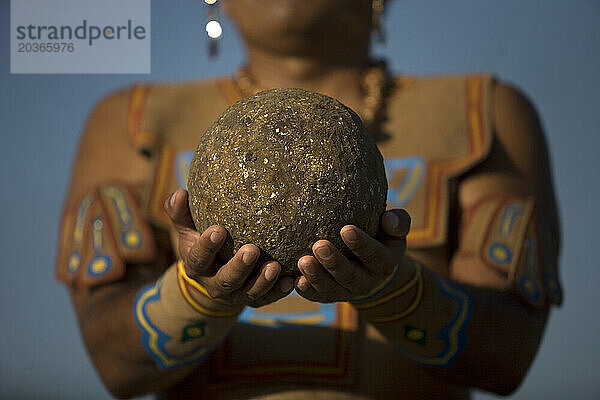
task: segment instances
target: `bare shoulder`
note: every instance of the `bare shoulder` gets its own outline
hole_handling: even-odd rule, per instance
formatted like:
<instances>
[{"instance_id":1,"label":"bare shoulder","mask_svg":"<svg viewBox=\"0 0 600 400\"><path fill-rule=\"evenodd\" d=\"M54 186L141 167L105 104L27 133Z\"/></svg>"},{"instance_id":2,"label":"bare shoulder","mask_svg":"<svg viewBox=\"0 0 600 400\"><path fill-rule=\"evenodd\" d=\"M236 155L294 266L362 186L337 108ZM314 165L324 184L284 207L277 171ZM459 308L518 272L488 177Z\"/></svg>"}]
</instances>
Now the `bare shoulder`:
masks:
<instances>
[{"instance_id":1,"label":"bare shoulder","mask_svg":"<svg viewBox=\"0 0 600 400\"><path fill-rule=\"evenodd\" d=\"M181 110L181 107L187 105L193 106L204 98L213 96L219 92L219 84L223 79L207 79L205 80L200 80L176 82L140 82L112 91L101 99L93 110L92 116L107 111L114 114L115 110L124 113L138 102L142 106L146 114L153 113L166 114L175 110Z\"/></svg>"},{"instance_id":2,"label":"bare shoulder","mask_svg":"<svg viewBox=\"0 0 600 400\"><path fill-rule=\"evenodd\" d=\"M219 84L223 79L211 79L190 81L178 82L169 82L153 83L146 85L139 85L147 87L148 91L148 102L147 106L156 111L168 112L181 111L182 107L194 107L203 102L207 98L213 98L219 94Z\"/></svg>"},{"instance_id":3,"label":"bare shoulder","mask_svg":"<svg viewBox=\"0 0 600 400\"><path fill-rule=\"evenodd\" d=\"M549 163L544 135L538 114L533 104L522 91L511 85L501 82L496 82L493 88L492 98L493 102L493 143L489 154L483 162L467 174L462 181L460 193L462 203L467 205L475 202L484 195L496 195L539 196L544 192L548 194L547 189L541 190L541 186L551 187L549 172Z\"/></svg>"},{"instance_id":4,"label":"bare shoulder","mask_svg":"<svg viewBox=\"0 0 600 400\"><path fill-rule=\"evenodd\" d=\"M519 148L531 141L543 140L543 134L537 111L532 103L520 89L506 83L498 82L494 87L493 99L494 103L494 129L496 134L500 140L509 142L516 141L520 143ZM542 150L540 147L532 150Z\"/></svg>"}]
</instances>

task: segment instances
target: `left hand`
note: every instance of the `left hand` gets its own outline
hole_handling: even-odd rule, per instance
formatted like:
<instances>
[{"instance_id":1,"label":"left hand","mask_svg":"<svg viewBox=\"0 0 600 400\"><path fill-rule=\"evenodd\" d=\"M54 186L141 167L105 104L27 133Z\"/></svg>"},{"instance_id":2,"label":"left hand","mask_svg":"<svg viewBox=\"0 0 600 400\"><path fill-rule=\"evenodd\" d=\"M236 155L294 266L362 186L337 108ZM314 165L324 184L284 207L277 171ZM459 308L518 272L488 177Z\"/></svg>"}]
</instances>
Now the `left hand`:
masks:
<instances>
[{"instance_id":1,"label":"left hand","mask_svg":"<svg viewBox=\"0 0 600 400\"><path fill-rule=\"evenodd\" d=\"M391 274L402 258L406 249L406 239L410 226L410 217L406 211L400 209L396 209L383 212L380 221L380 229L374 239L354 225L345 225L340 232L343 241L361 262L356 262L348 259L330 242L326 240L319 240L313 245L312 249L315 256L304 256L297 262L302 275L295 280L296 291L302 296L310 300L323 303L327 303L339 301L348 301L368 294L380 283Z\"/></svg>"}]
</instances>

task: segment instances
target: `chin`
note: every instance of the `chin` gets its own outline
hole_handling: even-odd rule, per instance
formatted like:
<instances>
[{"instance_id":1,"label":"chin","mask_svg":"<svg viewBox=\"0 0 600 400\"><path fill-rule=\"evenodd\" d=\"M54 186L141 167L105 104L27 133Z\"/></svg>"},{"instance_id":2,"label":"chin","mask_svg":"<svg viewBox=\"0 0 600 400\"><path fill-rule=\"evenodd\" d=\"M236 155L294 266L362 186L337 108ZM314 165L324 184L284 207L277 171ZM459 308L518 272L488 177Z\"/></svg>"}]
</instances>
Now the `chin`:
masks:
<instances>
[{"instance_id":1,"label":"chin","mask_svg":"<svg viewBox=\"0 0 600 400\"><path fill-rule=\"evenodd\" d=\"M242 31L255 36L259 33L266 35L275 35L286 34L287 32L308 34L312 32L326 30L325 25L336 19L341 15L356 7L353 3L369 3L364 0L227 0L226 6L227 12Z\"/></svg>"}]
</instances>

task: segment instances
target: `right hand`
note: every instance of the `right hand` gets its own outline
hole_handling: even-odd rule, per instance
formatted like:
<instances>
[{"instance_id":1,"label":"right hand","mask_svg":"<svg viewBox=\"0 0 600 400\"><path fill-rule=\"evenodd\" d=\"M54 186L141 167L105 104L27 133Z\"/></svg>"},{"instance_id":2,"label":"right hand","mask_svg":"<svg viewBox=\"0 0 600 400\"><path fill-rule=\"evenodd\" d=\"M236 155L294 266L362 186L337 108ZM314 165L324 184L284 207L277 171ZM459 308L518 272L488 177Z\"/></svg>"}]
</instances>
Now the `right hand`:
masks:
<instances>
[{"instance_id":1,"label":"right hand","mask_svg":"<svg viewBox=\"0 0 600 400\"><path fill-rule=\"evenodd\" d=\"M262 265L258 274L253 274L256 262L260 254L260 249L252 244L247 244L241 247L233 257L224 265L217 262L216 255L224 243L227 233L224 227L216 225L211 226L201 234L195 228L188 205L188 192L179 188L166 201L164 207L178 235L179 258L183 261L187 275L205 287L211 297L234 307L245 306L259 307L276 301L286 296L292 291L294 284L293 277L279 277L281 270L280 264L276 261L269 261Z\"/></svg>"}]
</instances>

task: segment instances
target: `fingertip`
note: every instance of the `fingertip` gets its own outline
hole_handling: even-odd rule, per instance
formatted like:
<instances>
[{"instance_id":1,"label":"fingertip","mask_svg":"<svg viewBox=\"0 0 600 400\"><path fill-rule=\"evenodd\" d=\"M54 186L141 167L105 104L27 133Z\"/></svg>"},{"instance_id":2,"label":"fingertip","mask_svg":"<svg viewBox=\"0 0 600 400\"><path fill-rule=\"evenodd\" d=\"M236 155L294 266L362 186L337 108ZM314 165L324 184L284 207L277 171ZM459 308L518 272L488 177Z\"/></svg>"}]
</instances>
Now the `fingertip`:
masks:
<instances>
[{"instance_id":1,"label":"fingertip","mask_svg":"<svg viewBox=\"0 0 600 400\"><path fill-rule=\"evenodd\" d=\"M267 281L274 281L278 276L281 270L281 267L279 263L275 261L271 261L271 262L266 263L264 267L264 276Z\"/></svg>"},{"instance_id":2,"label":"fingertip","mask_svg":"<svg viewBox=\"0 0 600 400\"><path fill-rule=\"evenodd\" d=\"M214 244L218 244L222 242L225 237L225 235L222 231L218 230L213 230L210 234L210 241Z\"/></svg>"},{"instance_id":3,"label":"fingertip","mask_svg":"<svg viewBox=\"0 0 600 400\"><path fill-rule=\"evenodd\" d=\"M313 244L312 248L313 250L318 247L325 245L329 245L331 243L327 240L319 240Z\"/></svg>"},{"instance_id":4,"label":"fingertip","mask_svg":"<svg viewBox=\"0 0 600 400\"><path fill-rule=\"evenodd\" d=\"M306 277L302 276L301 276L297 278L295 284L298 289L303 292L307 290L308 288L308 281Z\"/></svg>"},{"instance_id":5,"label":"fingertip","mask_svg":"<svg viewBox=\"0 0 600 400\"><path fill-rule=\"evenodd\" d=\"M260 251L257 246L250 244L245 244L240 248L236 254L240 254L242 262L247 266L250 266L254 264L260 255Z\"/></svg>"},{"instance_id":6,"label":"fingertip","mask_svg":"<svg viewBox=\"0 0 600 400\"><path fill-rule=\"evenodd\" d=\"M165 198L164 207L165 211L170 218L175 222L183 217L182 210L182 204L185 204L187 209L187 191L182 189L178 189L170 195L166 200Z\"/></svg>"},{"instance_id":7,"label":"fingertip","mask_svg":"<svg viewBox=\"0 0 600 400\"><path fill-rule=\"evenodd\" d=\"M401 208L399 216L401 217L401 221L404 220L404 224L406 229L407 235L410 230L412 220L410 215L406 210L402 209Z\"/></svg>"},{"instance_id":8,"label":"fingertip","mask_svg":"<svg viewBox=\"0 0 600 400\"><path fill-rule=\"evenodd\" d=\"M289 293L293 290L294 286L294 279L290 277L285 277L281 279L280 284L280 289L282 293Z\"/></svg>"},{"instance_id":9,"label":"fingertip","mask_svg":"<svg viewBox=\"0 0 600 400\"><path fill-rule=\"evenodd\" d=\"M174 191L170 196L165 199L163 207L168 214L170 215L174 205L176 203L178 192L178 190Z\"/></svg>"},{"instance_id":10,"label":"fingertip","mask_svg":"<svg viewBox=\"0 0 600 400\"><path fill-rule=\"evenodd\" d=\"M250 243L248 243L242 246L242 247L248 251L259 252L260 252L260 248L254 244Z\"/></svg>"},{"instance_id":11,"label":"fingertip","mask_svg":"<svg viewBox=\"0 0 600 400\"><path fill-rule=\"evenodd\" d=\"M298 261L297 265L301 272L305 274L306 269L316 260L313 256L309 255L306 255L301 257Z\"/></svg>"},{"instance_id":12,"label":"fingertip","mask_svg":"<svg viewBox=\"0 0 600 400\"><path fill-rule=\"evenodd\" d=\"M218 225L213 225L209 227L202 233L202 237L206 238L212 242L214 244L218 244L223 241L223 240L226 236L227 232L224 228Z\"/></svg>"},{"instance_id":13,"label":"fingertip","mask_svg":"<svg viewBox=\"0 0 600 400\"><path fill-rule=\"evenodd\" d=\"M319 241L313 245L313 253L321 260L325 260L330 259L334 252L333 249L334 247L329 241L325 240L321 240Z\"/></svg>"},{"instance_id":14,"label":"fingertip","mask_svg":"<svg viewBox=\"0 0 600 400\"><path fill-rule=\"evenodd\" d=\"M398 223L395 229L396 235L402 237L406 236L410 232L411 218L407 211L403 209L397 209L389 211L395 215L398 220Z\"/></svg>"},{"instance_id":15,"label":"fingertip","mask_svg":"<svg viewBox=\"0 0 600 400\"><path fill-rule=\"evenodd\" d=\"M313 257L314 256L308 255L303 255L298 261L298 266L307 262L310 262Z\"/></svg>"},{"instance_id":16,"label":"fingertip","mask_svg":"<svg viewBox=\"0 0 600 400\"><path fill-rule=\"evenodd\" d=\"M405 210L401 209L392 209L394 210L389 210L382 214L380 221L380 230L384 233L390 236L397 238L405 238L408 234L410 230L411 219L409 214Z\"/></svg>"},{"instance_id":17,"label":"fingertip","mask_svg":"<svg viewBox=\"0 0 600 400\"><path fill-rule=\"evenodd\" d=\"M391 232L395 232L399 225L400 221L397 215L392 211L386 211L383 215L381 219L381 222L385 229Z\"/></svg>"},{"instance_id":18,"label":"fingertip","mask_svg":"<svg viewBox=\"0 0 600 400\"><path fill-rule=\"evenodd\" d=\"M348 243L356 242L358 240L358 236L359 228L353 225L346 225L340 230L340 234L345 242Z\"/></svg>"}]
</instances>

